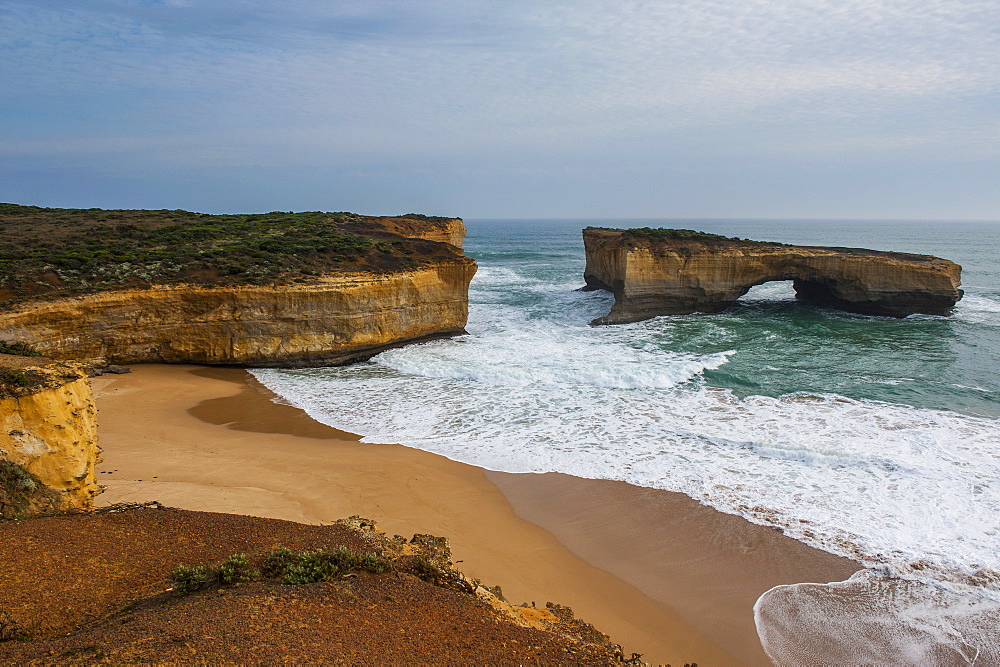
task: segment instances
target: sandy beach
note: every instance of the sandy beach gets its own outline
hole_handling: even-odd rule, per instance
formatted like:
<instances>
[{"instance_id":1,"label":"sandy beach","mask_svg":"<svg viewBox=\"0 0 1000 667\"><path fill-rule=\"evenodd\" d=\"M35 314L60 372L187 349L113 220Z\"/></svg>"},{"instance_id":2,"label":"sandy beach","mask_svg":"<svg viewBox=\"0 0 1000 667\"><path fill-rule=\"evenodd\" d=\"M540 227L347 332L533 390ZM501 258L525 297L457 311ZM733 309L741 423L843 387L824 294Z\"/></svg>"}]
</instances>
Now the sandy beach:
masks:
<instances>
[{"instance_id":1,"label":"sandy beach","mask_svg":"<svg viewBox=\"0 0 1000 667\"><path fill-rule=\"evenodd\" d=\"M585 480L557 474L517 475L490 472L405 446L359 443L359 437L316 423L300 410L273 402L273 395L244 370L190 366L141 365L127 375L94 378L104 462L98 465L99 481L107 487L98 504L154 500L180 508L245 514L320 524L356 514L375 520L389 534L430 533L449 537L460 569L490 585L500 584L510 602L543 605L547 600L567 605L632 652L653 663L766 664L753 624L752 605L762 592L781 583L838 581L858 570L857 564L805 546L774 531L707 508L682 495L603 480Z\"/></svg>"}]
</instances>

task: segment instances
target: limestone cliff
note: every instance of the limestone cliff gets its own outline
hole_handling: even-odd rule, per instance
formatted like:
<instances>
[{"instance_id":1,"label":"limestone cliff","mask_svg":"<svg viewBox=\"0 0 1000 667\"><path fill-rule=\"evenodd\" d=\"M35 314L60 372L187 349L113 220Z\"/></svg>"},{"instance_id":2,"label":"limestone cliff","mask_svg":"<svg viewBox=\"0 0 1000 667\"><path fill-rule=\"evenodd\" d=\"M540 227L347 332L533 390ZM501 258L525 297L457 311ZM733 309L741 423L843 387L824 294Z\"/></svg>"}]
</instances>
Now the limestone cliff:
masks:
<instances>
[{"instance_id":1,"label":"limestone cliff","mask_svg":"<svg viewBox=\"0 0 1000 667\"><path fill-rule=\"evenodd\" d=\"M615 303L608 316L595 320L594 324L612 324L638 321L661 315L718 312L730 306L752 286L771 281L792 280L798 297L815 303L856 313L901 317L917 313L947 315L961 296L960 283L961 267L951 261L931 256L848 248L797 246L740 240L681 230L624 230L588 228L583 231L586 252L585 289L607 289L615 294Z\"/></svg>"},{"instance_id":2,"label":"limestone cliff","mask_svg":"<svg viewBox=\"0 0 1000 667\"><path fill-rule=\"evenodd\" d=\"M415 217L404 216L400 217L381 217L362 222L358 222L342 225L343 230L369 234L380 230L407 238L415 238L438 242L447 243L459 249L462 248L467 230L461 218L452 218L419 216Z\"/></svg>"},{"instance_id":3,"label":"limestone cliff","mask_svg":"<svg viewBox=\"0 0 1000 667\"><path fill-rule=\"evenodd\" d=\"M99 491L95 476L95 466L98 461L96 410L87 376L80 364L49 363L38 367L24 361L12 367L6 354L1 356L2 375L0 379L0 517L19 518L36 513L91 508L93 498Z\"/></svg>"},{"instance_id":4,"label":"limestone cliff","mask_svg":"<svg viewBox=\"0 0 1000 667\"><path fill-rule=\"evenodd\" d=\"M457 256L406 270L383 272L368 271L333 273L284 285L156 285L143 289L119 289L75 297L21 302L0 311L0 339L21 341L50 357L112 363L162 362L278 366L332 365L367 358L390 346L462 333L468 314L467 288L477 268L473 259Z\"/></svg>"}]
</instances>

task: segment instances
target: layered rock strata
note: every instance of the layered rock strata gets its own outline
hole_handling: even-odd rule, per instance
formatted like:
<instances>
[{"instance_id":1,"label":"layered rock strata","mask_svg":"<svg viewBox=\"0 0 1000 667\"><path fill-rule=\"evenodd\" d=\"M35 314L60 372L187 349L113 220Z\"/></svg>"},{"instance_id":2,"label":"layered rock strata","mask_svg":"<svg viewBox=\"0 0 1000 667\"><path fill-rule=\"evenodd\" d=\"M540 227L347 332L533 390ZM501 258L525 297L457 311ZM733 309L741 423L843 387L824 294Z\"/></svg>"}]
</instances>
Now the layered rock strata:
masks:
<instances>
[{"instance_id":1,"label":"layered rock strata","mask_svg":"<svg viewBox=\"0 0 1000 667\"><path fill-rule=\"evenodd\" d=\"M95 495L101 490L94 477L100 451L97 441L97 413L85 368L79 364L53 363L35 367L24 363L12 367L0 359L0 463L0 515L4 518L21 518L39 513L90 509Z\"/></svg>"},{"instance_id":2,"label":"layered rock strata","mask_svg":"<svg viewBox=\"0 0 1000 667\"><path fill-rule=\"evenodd\" d=\"M18 340L53 358L124 364L148 362L223 364L263 366L306 366L340 364L369 357L391 346L463 333L468 313L467 289L477 267L473 259L459 256L410 269L387 272L344 272L320 276L305 283L264 286L155 285L144 289L119 289L75 297L21 302L0 312L0 340Z\"/></svg>"},{"instance_id":3,"label":"layered rock strata","mask_svg":"<svg viewBox=\"0 0 1000 667\"><path fill-rule=\"evenodd\" d=\"M341 225L344 230L368 235L381 231L386 232L407 238L415 238L438 242L448 243L461 251L467 230L463 220L459 218L429 217L424 216L419 218L403 217L382 217Z\"/></svg>"},{"instance_id":4,"label":"layered rock strata","mask_svg":"<svg viewBox=\"0 0 1000 667\"><path fill-rule=\"evenodd\" d=\"M594 320L593 324L613 324L639 321L662 315L718 312L726 309L753 286L771 281L792 280L797 297L817 304L862 314L902 317L918 313L946 316L962 295L960 285L961 267L953 262L932 256L849 248L798 246L731 239L681 230L628 231L590 227L583 231L586 252L585 289L606 289L616 296L610 315Z\"/></svg>"}]
</instances>

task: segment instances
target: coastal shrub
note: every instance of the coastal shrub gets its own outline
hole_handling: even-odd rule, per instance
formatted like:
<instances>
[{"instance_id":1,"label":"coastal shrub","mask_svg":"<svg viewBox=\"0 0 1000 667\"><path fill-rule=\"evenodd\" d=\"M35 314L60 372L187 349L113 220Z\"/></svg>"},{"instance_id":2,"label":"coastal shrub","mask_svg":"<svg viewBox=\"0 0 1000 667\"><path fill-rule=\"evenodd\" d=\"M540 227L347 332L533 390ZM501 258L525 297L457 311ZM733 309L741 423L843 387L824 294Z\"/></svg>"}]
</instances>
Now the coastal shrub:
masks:
<instances>
[{"instance_id":1,"label":"coastal shrub","mask_svg":"<svg viewBox=\"0 0 1000 667\"><path fill-rule=\"evenodd\" d=\"M351 268L369 258L377 268L386 260L374 258L376 254L412 253L412 245L377 239L340 228L364 220L354 213L311 212L226 215L212 215L183 211L113 211L45 208L1 204L0 220L0 233L0 285L15 294L7 300L30 298L41 294L91 291L139 282L162 284L185 282L219 284L262 284L291 279L303 271L311 275L342 267ZM424 216L416 219L435 220Z\"/></svg>"},{"instance_id":2,"label":"coastal shrub","mask_svg":"<svg viewBox=\"0 0 1000 667\"><path fill-rule=\"evenodd\" d=\"M281 582L287 584L304 584L322 581L332 578L338 573L339 569L331 560L326 550L322 548L312 552L303 552L297 555L294 560L286 566L281 578Z\"/></svg>"},{"instance_id":3,"label":"coastal shrub","mask_svg":"<svg viewBox=\"0 0 1000 667\"><path fill-rule=\"evenodd\" d=\"M176 591L183 596L208 587L225 586L233 586L259 580L262 574L250 565L249 559L243 554L235 554L229 556L223 563L217 566L202 564L192 566L180 565L172 572L170 578L175 584Z\"/></svg>"},{"instance_id":4,"label":"coastal shrub","mask_svg":"<svg viewBox=\"0 0 1000 667\"><path fill-rule=\"evenodd\" d=\"M56 490L48 488L26 469L12 461L0 460L0 520L18 520L30 517L59 511L59 494Z\"/></svg>"},{"instance_id":5,"label":"coastal shrub","mask_svg":"<svg viewBox=\"0 0 1000 667\"><path fill-rule=\"evenodd\" d=\"M171 579L175 584L175 590L181 595L187 595L207 587L214 582L216 575L215 569L205 565L188 566L184 565L179 565L171 574Z\"/></svg>"},{"instance_id":6,"label":"coastal shrub","mask_svg":"<svg viewBox=\"0 0 1000 667\"><path fill-rule=\"evenodd\" d=\"M21 356L29 356L33 357L37 356L41 356L41 353L33 349L25 343L18 341L9 342L0 340L0 353Z\"/></svg>"},{"instance_id":7,"label":"coastal shrub","mask_svg":"<svg viewBox=\"0 0 1000 667\"><path fill-rule=\"evenodd\" d=\"M339 546L332 551L329 555L330 560L339 567L346 570L353 569L359 566L362 560L362 556L351 551L343 546Z\"/></svg>"},{"instance_id":8,"label":"coastal shrub","mask_svg":"<svg viewBox=\"0 0 1000 667\"><path fill-rule=\"evenodd\" d=\"M278 577L283 573L287 566L294 562L294 553L286 547L282 547L271 551L265 557L262 566L262 570L265 575L271 577Z\"/></svg>"},{"instance_id":9,"label":"coastal shrub","mask_svg":"<svg viewBox=\"0 0 1000 667\"><path fill-rule=\"evenodd\" d=\"M653 228L645 227L622 230L621 237L625 240L636 240L643 239L653 241L673 241L684 240L697 241L709 245L717 245L731 242L735 242L765 245L787 245L779 243L744 239L686 229Z\"/></svg>"},{"instance_id":10,"label":"coastal shrub","mask_svg":"<svg viewBox=\"0 0 1000 667\"><path fill-rule=\"evenodd\" d=\"M4 460L0 460L0 485L9 492L20 493L33 490L37 488L38 484L37 480L26 470L22 467L12 462Z\"/></svg>"},{"instance_id":11,"label":"coastal shrub","mask_svg":"<svg viewBox=\"0 0 1000 667\"><path fill-rule=\"evenodd\" d=\"M704 241L735 240L739 240L730 237L726 237L722 235L714 234L685 229L654 228L644 227L623 230L622 238L644 238L652 240L700 240Z\"/></svg>"},{"instance_id":12,"label":"coastal shrub","mask_svg":"<svg viewBox=\"0 0 1000 667\"><path fill-rule=\"evenodd\" d=\"M261 573L250 566L247 556L243 554L230 555L218 568L218 579L220 583L227 585L234 585L251 582L260 579Z\"/></svg>"},{"instance_id":13,"label":"coastal shrub","mask_svg":"<svg viewBox=\"0 0 1000 667\"><path fill-rule=\"evenodd\" d=\"M29 380L23 371L5 370L0 372L0 384L4 384L16 387L27 387L29 384Z\"/></svg>"},{"instance_id":14,"label":"coastal shrub","mask_svg":"<svg viewBox=\"0 0 1000 667\"><path fill-rule=\"evenodd\" d=\"M295 552L285 547L272 550L261 556L251 558L244 554L233 554L217 566L202 564L193 566L183 565L176 568L170 576L179 595L186 595L205 588L232 586L265 579L276 580L284 584L295 585L313 583L328 580L357 571L363 571L378 574L388 571L392 566L390 561L378 555L354 552L340 545L332 550L321 548L311 551Z\"/></svg>"},{"instance_id":15,"label":"coastal shrub","mask_svg":"<svg viewBox=\"0 0 1000 667\"><path fill-rule=\"evenodd\" d=\"M390 569L391 565L388 560L372 554L367 554L361 557L360 567L369 572L376 574L382 573L387 571Z\"/></svg>"}]
</instances>

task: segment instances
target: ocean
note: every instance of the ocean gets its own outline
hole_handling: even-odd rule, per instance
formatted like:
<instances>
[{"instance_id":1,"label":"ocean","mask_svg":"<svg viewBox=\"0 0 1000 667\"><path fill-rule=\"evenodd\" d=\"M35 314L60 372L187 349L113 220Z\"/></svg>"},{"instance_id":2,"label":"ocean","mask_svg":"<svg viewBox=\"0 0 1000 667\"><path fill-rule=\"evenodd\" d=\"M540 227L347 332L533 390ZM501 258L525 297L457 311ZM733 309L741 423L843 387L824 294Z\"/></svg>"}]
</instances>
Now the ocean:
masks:
<instances>
[{"instance_id":1,"label":"ocean","mask_svg":"<svg viewBox=\"0 0 1000 667\"><path fill-rule=\"evenodd\" d=\"M980 626L1000 620L1000 307L1000 223L797 220L588 220L469 220L466 251L481 267L470 288L469 335L387 351L368 362L342 368L254 371L265 385L321 422L365 436L365 441L401 443L493 470L512 472L560 472L682 492L712 507L777 529L812 546L856 559L866 566L865 578L906 582L907 618L914 617L913 605L933 609L921 623L935 630L952 627L909 658L938 660L941 641L965 657L1000 655L995 629ZM593 327L588 322L609 311L613 298L606 292L580 292L585 261L580 230L587 225L614 227L673 227L793 244L859 247L937 255L962 264L965 295L950 317L919 316L897 319L855 315L796 302L789 282L758 285L726 313L665 317L628 325ZM776 629L783 621L758 603L758 625L768 653L792 659ZM899 650L912 651L920 641L906 635ZM781 590L782 604L808 590Z\"/></svg>"}]
</instances>

